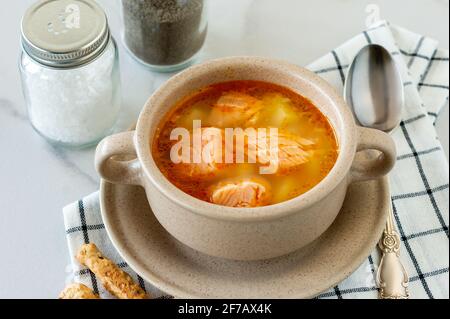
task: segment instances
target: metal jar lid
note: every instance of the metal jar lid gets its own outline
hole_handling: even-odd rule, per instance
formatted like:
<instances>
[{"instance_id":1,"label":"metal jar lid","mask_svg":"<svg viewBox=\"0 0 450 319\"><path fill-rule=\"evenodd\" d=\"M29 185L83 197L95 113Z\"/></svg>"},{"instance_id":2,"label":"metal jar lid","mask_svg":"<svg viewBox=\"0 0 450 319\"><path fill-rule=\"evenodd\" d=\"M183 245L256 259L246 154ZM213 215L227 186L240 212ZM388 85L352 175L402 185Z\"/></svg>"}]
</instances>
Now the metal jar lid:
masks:
<instances>
[{"instance_id":1,"label":"metal jar lid","mask_svg":"<svg viewBox=\"0 0 450 319\"><path fill-rule=\"evenodd\" d=\"M93 60L102 52L109 42L110 35L106 16L101 7L92 0L40 0L28 9L23 17L21 27L21 39L23 49L30 57L44 65L57 68L69 68L85 64Z\"/></svg>"}]
</instances>

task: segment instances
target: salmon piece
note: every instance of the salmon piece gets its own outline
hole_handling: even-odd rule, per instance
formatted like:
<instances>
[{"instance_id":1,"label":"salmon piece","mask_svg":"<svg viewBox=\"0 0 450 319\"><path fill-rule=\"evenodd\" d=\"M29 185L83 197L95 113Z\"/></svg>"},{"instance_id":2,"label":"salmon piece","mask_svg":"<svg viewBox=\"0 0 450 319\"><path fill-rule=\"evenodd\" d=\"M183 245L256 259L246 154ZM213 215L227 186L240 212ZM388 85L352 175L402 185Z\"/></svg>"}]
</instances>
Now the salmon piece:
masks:
<instances>
[{"instance_id":1,"label":"salmon piece","mask_svg":"<svg viewBox=\"0 0 450 319\"><path fill-rule=\"evenodd\" d=\"M280 174L285 174L299 168L303 164L309 161L312 156L315 142L295 135L284 132L278 132L278 145L271 145L269 139L271 135L270 133L261 139L258 135L256 148L254 148L258 153L257 159L260 164L268 164L270 159L270 151L273 155L278 150L277 162L276 160L277 170L275 173Z\"/></svg>"},{"instance_id":2,"label":"salmon piece","mask_svg":"<svg viewBox=\"0 0 450 319\"><path fill-rule=\"evenodd\" d=\"M225 93L218 99L211 112L208 121L216 126L224 128L229 127L236 127L244 123L260 110L262 106L262 104L260 100L249 95L239 92L230 91Z\"/></svg>"},{"instance_id":3,"label":"salmon piece","mask_svg":"<svg viewBox=\"0 0 450 319\"><path fill-rule=\"evenodd\" d=\"M201 142L202 146L202 150L195 149L193 144L193 138L191 133L190 154L190 162L186 163L182 162L183 163L174 164L173 173L179 176L187 178L192 178L200 180L214 178L222 167L224 167L223 161L216 161L216 154L217 149L213 147L204 152L203 152L205 156L202 155L202 151L207 144L213 141L216 136L221 138L221 144L222 160L223 158L224 146L223 133L221 129L212 127L201 128L202 138ZM197 157L201 159L200 163L194 163L193 159ZM220 154L217 154L218 158Z\"/></svg>"},{"instance_id":4,"label":"salmon piece","mask_svg":"<svg viewBox=\"0 0 450 319\"><path fill-rule=\"evenodd\" d=\"M268 182L261 178L247 178L231 181L224 181L212 186L210 190L210 201L215 204L232 207L255 207L269 205L272 197L271 189Z\"/></svg>"}]
</instances>

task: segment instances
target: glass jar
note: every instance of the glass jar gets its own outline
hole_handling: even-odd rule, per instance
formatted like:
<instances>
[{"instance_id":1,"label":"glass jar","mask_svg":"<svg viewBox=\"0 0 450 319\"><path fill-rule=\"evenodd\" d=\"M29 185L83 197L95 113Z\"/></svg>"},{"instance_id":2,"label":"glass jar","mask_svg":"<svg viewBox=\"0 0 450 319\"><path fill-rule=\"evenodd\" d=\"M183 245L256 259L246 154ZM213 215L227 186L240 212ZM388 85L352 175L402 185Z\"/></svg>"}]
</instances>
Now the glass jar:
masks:
<instances>
[{"instance_id":1,"label":"glass jar","mask_svg":"<svg viewBox=\"0 0 450 319\"><path fill-rule=\"evenodd\" d=\"M94 144L111 131L118 117L120 109L120 80L117 48L113 38L110 34L106 16L102 9L93 0L47 0L40 1L28 9L23 18L21 40L23 48L19 65L24 95L30 121L35 130L51 142L74 147L82 147Z\"/></svg>"},{"instance_id":2,"label":"glass jar","mask_svg":"<svg viewBox=\"0 0 450 319\"><path fill-rule=\"evenodd\" d=\"M171 72L185 67L192 63L205 41L207 30L207 12L206 8L207 0L122 0L122 12L124 23L123 39L125 46L134 58L156 71L163 72Z\"/></svg>"}]
</instances>

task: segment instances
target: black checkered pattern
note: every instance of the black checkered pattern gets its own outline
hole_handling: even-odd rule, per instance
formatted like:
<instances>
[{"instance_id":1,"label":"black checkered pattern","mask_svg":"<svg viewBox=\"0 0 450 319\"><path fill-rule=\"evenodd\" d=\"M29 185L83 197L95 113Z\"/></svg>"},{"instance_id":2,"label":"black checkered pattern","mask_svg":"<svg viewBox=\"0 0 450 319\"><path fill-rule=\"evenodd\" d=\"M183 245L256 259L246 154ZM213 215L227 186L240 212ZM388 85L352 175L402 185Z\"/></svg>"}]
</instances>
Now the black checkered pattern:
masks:
<instances>
[{"instance_id":1,"label":"black checkered pattern","mask_svg":"<svg viewBox=\"0 0 450 319\"><path fill-rule=\"evenodd\" d=\"M430 136L430 147L423 149L421 145L416 147L415 137L421 133L416 131L425 126L422 122L435 122L439 110L448 100L448 53L444 56L438 56L438 49L434 48L429 55L421 53L423 45L429 40L421 35L411 52L404 49L392 50L393 55L401 57L410 71L418 59L427 65L419 75L419 79L416 83L413 78L405 80L408 76L403 77L405 90L416 90L420 92L424 87L436 90L441 90L437 105L430 105L431 111L410 112L415 116L406 117L402 122L394 137L397 143L400 139L402 144L406 146L399 149L408 151L400 154L397 159L396 169L393 173L391 179L403 179L407 182L409 174L418 181L417 188L409 192L396 192L395 186L392 198L395 220L402 242L402 260L406 261L407 269L410 275L410 281L412 297L420 297L435 298L434 289L440 297L448 298L448 172L441 145ZM325 67L319 62L320 68L313 69L318 74L335 84L340 90L344 84L346 71L351 61L348 56L341 57L339 53L346 50L342 48L332 51L328 58L324 56L323 60L334 61L335 65ZM367 292L375 294L377 289L375 285L365 285L341 288L341 284L322 294L317 298L343 298L347 295L354 297ZM404 220L412 217L409 211L404 211L398 207L414 206L414 201L425 202L429 209L425 211L415 213L425 215L430 219L429 223L424 223L420 229L410 226L414 221L409 221L407 228L403 226ZM447 251L441 258L441 267L435 268L430 267L423 258L423 253L417 254L415 247L425 244L430 245L428 253L432 254L433 245L440 245L442 249ZM362 48L365 44L377 42L383 37L380 33L389 32L391 28L384 22L379 26L363 32L362 37L365 41L361 41L358 45ZM436 155L440 155L443 172L442 182L435 183L440 179L426 173L436 160ZM427 82L433 69L441 72L447 70L447 80L443 83ZM368 257L367 263L373 270L374 260L373 255L379 255L376 251ZM425 102L417 102L424 108L428 108ZM440 287L433 287L436 280L440 282ZM411 169L403 172L402 165ZM373 41L371 33L378 33ZM415 288L421 293L414 296ZM407 176L396 176L398 171L401 174ZM409 201L411 205L404 203Z\"/></svg>"},{"instance_id":2,"label":"black checkered pattern","mask_svg":"<svg viewBox=\"0 0 450 319\"><path fill-rule=\"evenodd\" d=\"M449 233L448 229L449 213L449 190L448 165L437 137L433 125L442 107L448 103L448 52L438 50L436 41L382 22L361 34L312 64L308 67L335 86L338 90L342 90L348 68L355 54L367 43L379 43L387 47L397 60L404 83L406 102L403 120L400 126L392 135L396 143L398 151L397 164L390 176L393 209L396 225L401 238L401 258L410 276L410 292L412 298L449 298L449 292ZM113 248L106 234L99 211L98 194L95 193L78 202L68 206L64 210L67 237L71 257L79 246L92 240L114 261L133 276L137 282L153 296L161 298L171 298L148 284L130 269ZM380 259L376 247L364 263L348 278L328 291L321 294L316 298L377 298L377 292L375 281L376 272ZM95 276L87 269L79 269L77 263L72 259L75 268L74 275L77 280L90 286L104 297L108 295L97 282Z\"/></svg>"},{"instance_id":3,"label":"black checkered pattern","mask_svg":"<svg viewBox=\"0 0 450 319\"><path fill-rule=\"evenodd\" d=\"M94 193L77 202L70 205L64 208L65 225L66 233L69 243L69 249L72 260L73 268L73 275L77 281L85 284L93 289L97 293L104 298L111 298L109 294L102 286L94 274L86 268L80 268L79 264L75 261L76 250L84 243L94 242L98 247L122 269L129 273L140 286L154 298L171 298L152 286L146 282L127 265L113 248L111 243L106 233L105 227L101 218L98 197L98 193ZM75 244L72 247L71 243Z\"/></svg>"}]
</instances>

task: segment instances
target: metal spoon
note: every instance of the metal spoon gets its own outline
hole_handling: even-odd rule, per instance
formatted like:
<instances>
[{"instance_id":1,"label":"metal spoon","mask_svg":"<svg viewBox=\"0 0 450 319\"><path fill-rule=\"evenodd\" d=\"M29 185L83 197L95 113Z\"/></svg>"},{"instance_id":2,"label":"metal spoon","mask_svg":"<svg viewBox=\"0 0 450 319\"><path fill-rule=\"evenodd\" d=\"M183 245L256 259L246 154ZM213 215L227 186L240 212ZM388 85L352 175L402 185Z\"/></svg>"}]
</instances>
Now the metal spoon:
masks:
<instances>
[{"instance_id":1,"label":"metal spoon","mask_svg":"<svg viewBox=\"0 0 450 319\"><path fill-rule=\"evenodd\" d=\"M362 126L378 129L390 133L400 124L402 110L404 103L404 89L402 81L394 60L388 51L380 45L370 44L359 51L349 69L345 84L344 92L346 101L353 111L356 121ZM390 211L386 226L378 245L382 253L382 257L377 273L377 282L381 299L404 299L409 298L408 285L408 275L400 260L400 238L395 228L392 206L390 204Z\"/></svg>"}]
</instances>

